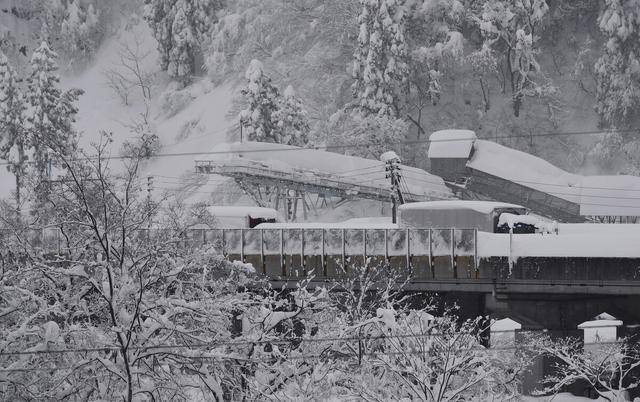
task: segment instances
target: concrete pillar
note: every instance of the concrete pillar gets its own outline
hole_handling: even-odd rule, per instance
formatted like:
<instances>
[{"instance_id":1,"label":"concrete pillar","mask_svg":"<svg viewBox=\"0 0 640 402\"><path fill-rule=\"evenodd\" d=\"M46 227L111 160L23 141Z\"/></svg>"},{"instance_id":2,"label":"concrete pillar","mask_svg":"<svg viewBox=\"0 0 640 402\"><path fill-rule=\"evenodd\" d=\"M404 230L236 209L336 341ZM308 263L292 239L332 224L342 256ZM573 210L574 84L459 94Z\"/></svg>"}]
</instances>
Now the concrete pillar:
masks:
<instances>
[{"instance_id":1,"label":"concrete pillar","mask_svg":"<svg viewBox=\"0 0 640 402\"><path fill-rule=\"evenodd\" d=\"M491 347L515 347L515 331L522 329L522 325L516 321L509 318L505 318L500 320L494 320L490 326L490 343Z\"/></svg>"},{"instance_id":2,"label":"concrete pillar","mask_svg":"<svg viewBox=\"0 0 640 402\"><path fill-rule=\"evenodd\" d=\"M578 325L578 328L583 330L584 345L595 344L605 342L613 342L617 341L617 327L621 326L623 322L605 312L598 315L592 320L584 322Z\"/></svg>"}]
</instances>

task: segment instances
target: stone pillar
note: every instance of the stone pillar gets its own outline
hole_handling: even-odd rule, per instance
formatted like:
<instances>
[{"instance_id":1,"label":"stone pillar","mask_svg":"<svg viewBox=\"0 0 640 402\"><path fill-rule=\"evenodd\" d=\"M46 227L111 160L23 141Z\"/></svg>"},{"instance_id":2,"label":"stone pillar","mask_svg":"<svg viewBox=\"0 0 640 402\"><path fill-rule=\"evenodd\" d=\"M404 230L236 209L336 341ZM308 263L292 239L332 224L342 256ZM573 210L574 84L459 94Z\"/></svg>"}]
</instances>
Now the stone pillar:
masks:
<instances>
[{"instance_id":1,"label":"stone pillar","mask_svg":"<svg viewBox=\"0 0 640 402\"><path fill-rule=\"evenodd\" d=\"M623 322L605 312L598 315L592 320L584 322L578 325L579 329L583 330L584 345L595 344L605 342L613 342L617 341L617 327L621 326Z\"/></svg>"},{"instance_id":2,"label":"stone pillar","mask_svg":"<svg viewBox=\"0 0 640 402\"><path fill-rule=\"evenodd\" d=\"M502 319L493 321L490 326L490 343L491 347L515 347L515 331L522 329L522 325L516 321L509 318Z\"/></svg>"}]
</instances>

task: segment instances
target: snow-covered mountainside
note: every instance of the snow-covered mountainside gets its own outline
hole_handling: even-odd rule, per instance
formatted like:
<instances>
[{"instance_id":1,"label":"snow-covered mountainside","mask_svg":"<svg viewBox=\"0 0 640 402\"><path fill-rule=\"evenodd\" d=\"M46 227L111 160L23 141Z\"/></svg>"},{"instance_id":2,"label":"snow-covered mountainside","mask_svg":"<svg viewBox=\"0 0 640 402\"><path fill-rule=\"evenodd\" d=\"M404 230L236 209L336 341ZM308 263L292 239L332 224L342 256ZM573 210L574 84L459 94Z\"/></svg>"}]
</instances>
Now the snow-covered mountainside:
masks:
<instances>
[{"instance_id":1,"label":"snow-covered mountainside","mask_svg":"<svg viewBox=\"0 0 640 402\"><path fill-rule=\"evenodd\" d=\"M0 2L1 49L24 78L28 78L30 53L45 38L58 53L62 88L82 88L74 129L81 134L79 144L86 149L105 132L113 133L112 154L118 154L121 144L148 132L159 136L159 156L146 162L143 175L153 176L153 194L175 193L187 201L251 203L236 186L220 176L196 177L193 162L221 143L238 140L240 122L246 138L300 145L345 146L337 151L375 159L383 152L395 147L406 164L428 170L427 139L431 132L445 128L472 129L482 138L537 155L570 172L596 174L626 172L634 173L638 143L634 130L622 130L634 123L635 83L624 96L608 83L604 66L613 63L613 51L604 42L626 41L638 33L630 26L627 35L616 37L616 9L590 0L570 7L543 1L519 3L491 0L471 4L464 1L388 1L384 8L356 0L309 1L297 7L277 1L205 1L164 12L160 4L177 2L68 0L50 2L4 0ZM0 169L0 197L9 197L15 185L13 174ZM602 135L597 128L615 125L621 130ZM374 38L393 38L376 48ZM628 103L614 109L616 95ZM516 59L522 68L507 68ZM409 146L389 145L410 140ZM385 22L379 32L376 17Z\"/></svg>"}]
</instances>

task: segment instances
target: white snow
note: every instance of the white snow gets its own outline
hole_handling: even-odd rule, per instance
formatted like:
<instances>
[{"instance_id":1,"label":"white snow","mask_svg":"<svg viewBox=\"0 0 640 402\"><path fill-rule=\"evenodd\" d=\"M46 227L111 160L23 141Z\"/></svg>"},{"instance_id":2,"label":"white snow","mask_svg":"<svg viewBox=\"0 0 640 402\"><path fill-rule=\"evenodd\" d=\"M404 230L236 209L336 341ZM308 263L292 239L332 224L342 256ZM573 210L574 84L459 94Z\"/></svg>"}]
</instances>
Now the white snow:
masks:
<instances>
[{"instance_id":1,"label":"white snow","mask_svg":"<svg viewBox=\"0 0 640 402\"><path fill-rule=\"evenodd\" d=\"M428 158L468 158L474 143L477 138L475 132L470 130L440 130L431 134L430 139L430 143L428 153Z\"/></svg>"},{"instance_id":2,"label":"white snow","mask_svg":"<svg viewBox=\"0 0 640 402\"><path fill-rule=\"evenodd\" d=\"M401 160L397 153L393 151L388 151L379 156L381 161L386 163L392 161L396 161L400 162Z\"/></svg>"},{"instance_id":3,"label":"white snow","mask_svg":"<svg viewBox=\"0 0 640 402\"><path fill-rule=\"evenodd\" d=\"M509 234L497 234L482 232L478 232L478 253L479 257L502 256L509 256L513 258L526 257L599 257L626 258L640 258L640 249L637 236L620 236L612 234L589 232L570 234L517 234L512 235L510 243Z\"/></svg>"},{"instance_id":4,"label":"white snow","mask_svg":"<svg viewBox=\"0 0 640 402\"><path fill-rule=\"evenodd\" d=\"M519 205L506 203L487 201L478 201L456 200L447 200L445 201L434 201L410 203L402 205L398 208L401 210L439 210L462 209L470 209L487 214L498 208L511 208L524 209L526 208Z\"/></svg>"}]
</instances>

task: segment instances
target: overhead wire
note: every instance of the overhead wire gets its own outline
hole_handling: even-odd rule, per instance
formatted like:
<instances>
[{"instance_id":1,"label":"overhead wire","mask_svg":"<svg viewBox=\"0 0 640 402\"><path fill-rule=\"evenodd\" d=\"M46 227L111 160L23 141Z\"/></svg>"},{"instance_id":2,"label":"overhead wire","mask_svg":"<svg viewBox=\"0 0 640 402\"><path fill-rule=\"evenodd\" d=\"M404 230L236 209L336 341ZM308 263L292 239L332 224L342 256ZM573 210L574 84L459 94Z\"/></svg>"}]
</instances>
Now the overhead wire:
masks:
<instances>
[{"instance_id":1,"label":"overhead wire","mask_svg":"<svg viewBox=\"0 0 640 402\"><path fill-rule=\"evenodd\" d=\"M369 143L338 145L315 146L304 148L287 146L289 147L262 149L247 149L211 151L185 152L163 153L158 153L148 158L151 159L156 159L164 157L194 156L205 155L219 155L242 154L259 153L282 152L291 152L313 150L325 151L330 150L359 149L379 145L379 142L367 142ZM440 139L434 140L424 139L390 142L386 145L392 146L448 142L468 141L469 140L461 137L456 139ZM593 131L555 132L538 133L532 137L564 136L585 135L603 135L609 133L606 131L597 130ZM131 156L119 155L101 156L101 160L118 160L131 159ZM500 136L499 139L516 138L531 138L531 134L511 134L513 135ZM78 158L70 158L70 162L77 161L96 160L98 156L87 156ZM638 130L617 130L617 132L638 132ZM10 162L0 162L0 165L8 165ZM172 145L179 145L179 143L171 144ZM33 161L29 161L26 163L33 163Z\"/></svg>"}]
</instances>

